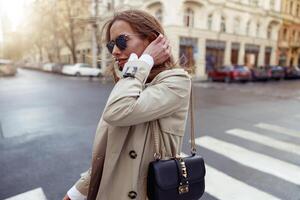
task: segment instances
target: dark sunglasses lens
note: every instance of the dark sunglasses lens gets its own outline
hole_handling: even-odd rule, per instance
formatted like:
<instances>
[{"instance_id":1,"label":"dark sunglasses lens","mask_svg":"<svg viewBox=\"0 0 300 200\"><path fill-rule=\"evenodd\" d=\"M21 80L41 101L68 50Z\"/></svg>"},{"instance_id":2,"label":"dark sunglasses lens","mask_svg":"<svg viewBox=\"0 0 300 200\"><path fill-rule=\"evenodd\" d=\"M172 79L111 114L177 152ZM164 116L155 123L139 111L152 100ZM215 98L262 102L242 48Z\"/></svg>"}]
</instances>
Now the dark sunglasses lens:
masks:
<instances>
[{"instance_id":1,"label":"dark sunglasses lens","mask_svg":"<svg viewBox=\"0 0 300 200\"><path fill-rule=\"evenodd\" d=\"M125 50L127 46L127 40L125 35L120 35L120 36L116 38L116 43L117 47L121 50Z\"/></svg>"},{"instance_id":2,"label":"dark sunglasses lens","mask_svg":"<svg viewBox=\"0 0 300 200\"><path fill-rule=\"evenodd\" d=\"M111 42L108 42L106 46L109 52L112 53L113 51L114 46L114 42L113 41L109 41Z\"/></svg>"}]
</instances>

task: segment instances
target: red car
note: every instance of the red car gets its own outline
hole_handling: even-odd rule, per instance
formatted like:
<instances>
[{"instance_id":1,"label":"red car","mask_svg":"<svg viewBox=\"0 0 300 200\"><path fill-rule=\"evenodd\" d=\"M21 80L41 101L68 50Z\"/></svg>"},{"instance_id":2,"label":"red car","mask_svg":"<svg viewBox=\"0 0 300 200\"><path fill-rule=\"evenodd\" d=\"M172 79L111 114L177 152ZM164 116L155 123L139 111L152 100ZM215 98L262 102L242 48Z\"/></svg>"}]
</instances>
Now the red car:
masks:
<instances>
[{"instance_id":1,"label":"red car","mask_svg":"<svg viewBox=\"0 0 300 200\"><path fill-rule=\"evenodd\" d=\"M251 72L248 68L248 67L241 65L236 65L232 66L224 66L216 68L208 72L208 80L211 81L223 81L227 83L229 83L233 81L250 81L251 79Z\"/></svg>"}]
</instances>

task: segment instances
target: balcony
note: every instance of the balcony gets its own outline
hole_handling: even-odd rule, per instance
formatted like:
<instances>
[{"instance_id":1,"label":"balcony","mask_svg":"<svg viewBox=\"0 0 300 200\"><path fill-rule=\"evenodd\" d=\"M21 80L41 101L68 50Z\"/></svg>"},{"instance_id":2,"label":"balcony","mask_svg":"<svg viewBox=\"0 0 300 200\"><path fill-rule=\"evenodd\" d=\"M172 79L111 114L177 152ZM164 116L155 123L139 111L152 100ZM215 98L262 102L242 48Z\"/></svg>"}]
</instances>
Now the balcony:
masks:
<instances>
[{"instance_id":1,"label":"balcony","mask_svg":"<svg viewBox=\"0 0 300 200\"><path fill-rule=\"evenodd\" d=\"M295 41L293 42L291 41L289 46L295 48L296 48L300 47L300 41Z\"/></svg>"}]
</instances>

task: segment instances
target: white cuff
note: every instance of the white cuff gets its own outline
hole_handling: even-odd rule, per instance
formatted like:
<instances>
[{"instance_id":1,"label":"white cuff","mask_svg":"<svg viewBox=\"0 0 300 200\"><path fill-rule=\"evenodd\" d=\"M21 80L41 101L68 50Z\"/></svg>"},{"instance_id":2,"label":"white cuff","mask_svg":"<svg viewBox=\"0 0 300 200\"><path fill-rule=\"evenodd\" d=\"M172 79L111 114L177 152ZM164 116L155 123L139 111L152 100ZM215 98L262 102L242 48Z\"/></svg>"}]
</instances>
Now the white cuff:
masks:
<instances>
[{"instance_id":1,"label":"white cuff","mask_svg":"<svg viewBox=\"0 0 300 200\"><path fill-rule=\"evenodd\" d=\"M137 54L133 53L131 53L127 62L131 61L140 60L146 62L150 67L150 71L152 67L153 67L154 63L153 57L148 54L144 54L139 57L141 58L138 58ZM126 64L122 71L123 76L126 71L127 73L127 67Z\"/></svg>"},{"instance_id":2,"label":"white cuff","mask_svg":"<svg viewBox=\"0 0 300 200\"><path fill-rule=\"evenodd\" d=\"M76 189L75 184L67 193L67 194L71 200L85 200L88 198L82 194Z\"/></svg>"},{"instance_id":3,"label":"white cuff","mask_svg":"<svg viewBox=\"0 0 300 200\"><path fill-rule=\"evenodd\" d=\"M137 54L133 53L131 53L129 58L128 61L138 60L138 58Z\"/></svg>"},{"instance_id":4,"label":"white cuff","mask_svg":"<svg viewBox=\"0 0 300 200\"><path fill-rule=\"evenodd\" d=\"M138 59L145 62L150 65L151 69L153 67L154 63L153 57L148 54L144 54Z\"/></svg>"},{"instance_id":5,"label":"white cuff","mask_svg":"<svg viewBox=\"0 0 300 200\"><path fill-rule=\"evenodd\" d=\"M131 61L138 60L138 58L137 54L133 53L131 53L129 58L127 62ZM125 65L122 71L122 75L124 75L127 71L127 65Z\"/></svg>"}]
</instances>

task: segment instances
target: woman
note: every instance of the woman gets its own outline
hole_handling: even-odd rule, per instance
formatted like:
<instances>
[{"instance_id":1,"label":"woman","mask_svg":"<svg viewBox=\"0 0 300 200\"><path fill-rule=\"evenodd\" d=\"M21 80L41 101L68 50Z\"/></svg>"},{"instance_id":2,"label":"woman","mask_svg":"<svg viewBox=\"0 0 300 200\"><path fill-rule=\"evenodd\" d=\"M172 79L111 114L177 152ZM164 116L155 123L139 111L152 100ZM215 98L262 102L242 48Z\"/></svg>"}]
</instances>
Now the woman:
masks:
<instances>
[{"instance_id":1,"label":"woman","mask_svg":"<svg viewBox=\"0 0 300 200\"><path fill-rule=\"evenodd\" d=\"M180 154L187 116L191 84L190 77L183 69L175 68L168 40L163 36L164 32L158 21L150 15L142 11L134 10L128 10L116 14L106 25L106 33L107 47L118 64L118 70L122 70L123 77L118 77L118 73L114 73L116 83L110 95L97 128L93 149L91 167L68 192L64 199L79 200L79 199L100 200L138 199L143 200L147 199L146 185L148 165L153 159L154 151L153 130L159 133L159 145L162 158L173 157Z\"/></svg>"}]
</instances>

